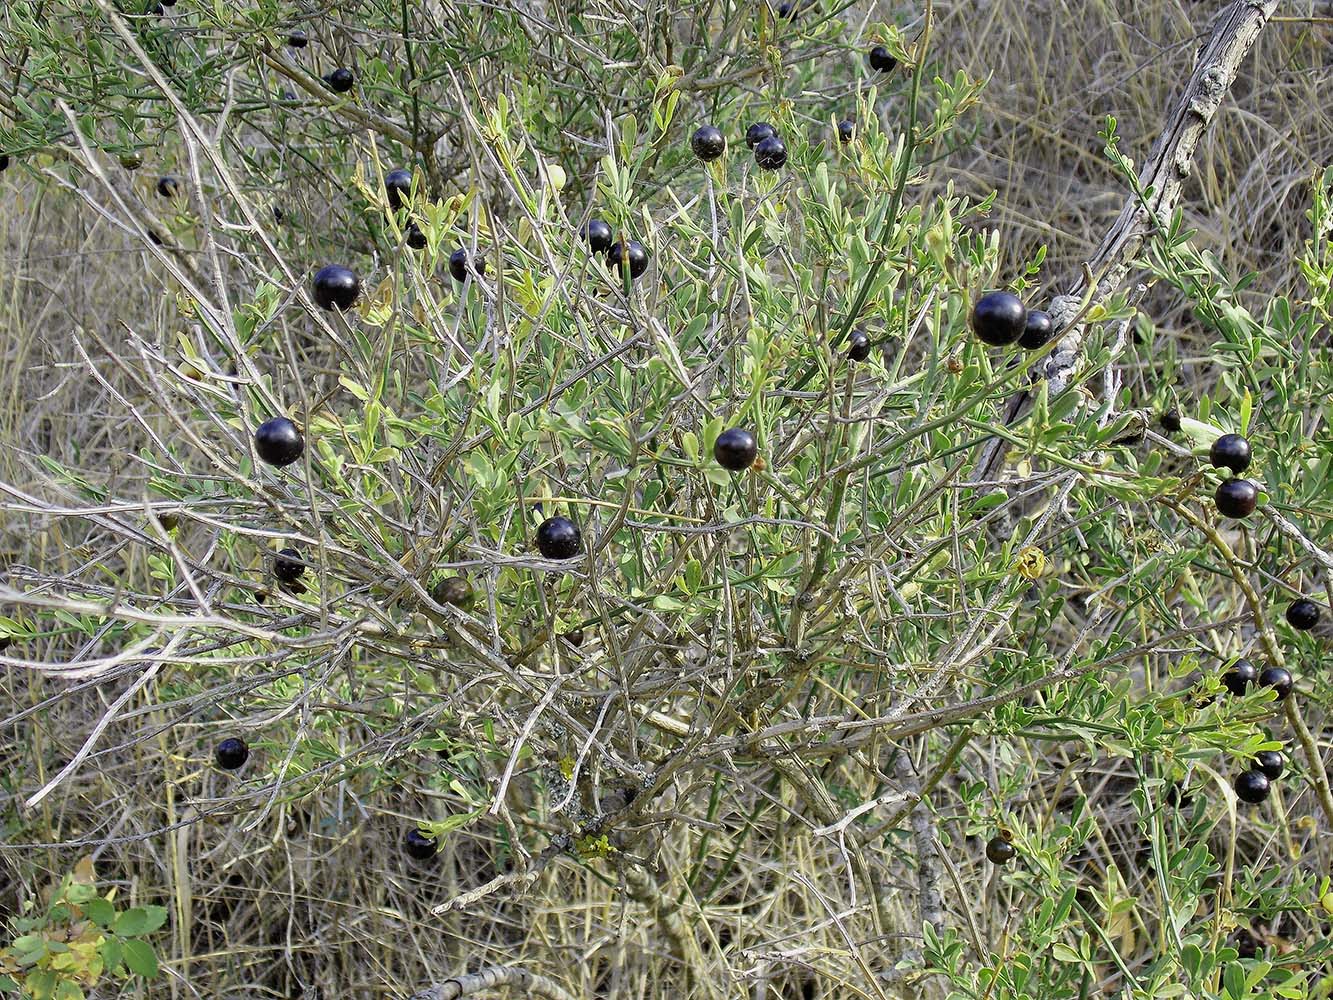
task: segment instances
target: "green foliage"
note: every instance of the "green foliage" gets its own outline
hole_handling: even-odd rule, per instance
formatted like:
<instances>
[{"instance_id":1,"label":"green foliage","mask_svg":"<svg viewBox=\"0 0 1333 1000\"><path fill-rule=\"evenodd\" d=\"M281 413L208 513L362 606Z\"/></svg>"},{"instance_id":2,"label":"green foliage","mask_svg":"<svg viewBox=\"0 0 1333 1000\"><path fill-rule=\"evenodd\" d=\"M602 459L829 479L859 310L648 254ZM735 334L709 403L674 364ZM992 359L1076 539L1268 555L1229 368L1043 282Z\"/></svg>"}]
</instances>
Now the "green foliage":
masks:
<instances>
[{"instance_id":1,"label":"green foliage","mask_svg":"<svg viewBox=\"0 0 1333 1000\"><path fill-rule=\"evenodd\" d=\"M166 634L179 644L149 696L204 717L265 720L254 764L221 793L242 802L314 802L331 789L359 804L399 794L433 752L423 830L450 846L487 830L516 858L567 858L619 885L617 868L674 850L677 894L705 911L736 864L782 872L786 857L747 855L762 828L837 830L840 847L902 879L931 844L904 816L927 811L960 890L948 922L907 920L910 945L888 952L882 882L854 883L851 926L883 973L942 976L950 996L978 1000L1088 996L1110 982L1126 997L1278 998L1310 995L1331 946L1319 936L1241 960L1234 932L1284 919L1309 929L1328 888L1307 868L1239 857L1232 779L1260 749L1285 749L1291 770L1263 836L1299 856L1297 819L1318 830L1323 770L1267 690L1222 698L1221 671L1241 655L1291 658L1301 704L1330 704L1319 637L1286 634L1272 608L1319 579L1309 549L1333 545L1333 371L1321 342L1333 317L1333 172L1312 185L1312 243L1298 264L1304 285L1257 299L1249 279L1228 276L1177 214L1155 221L1138 265L1204 330L1212 372L1172 442L1141 431L1196 381L1153 302L1122 290L1088 305L1082 363L1065 393L1031 381L1050 352L992 351L968 333L970 304L986 288L1015 288L1031 301L1068 276L1046 274L1044 245L1004 254L988 221L998 201L947 179L952 157L975 136L981 86L928 46L929 26L872 28L905 63L897 76L866 77L859 38L831 6L793 23L719 4L731 32L714 32L709 15L639 32L582 3L539 38L517 10L435 24L426 4L352 4L365 35L293 56L282 41L304 8L278 0L184 4L167 19L116 14L96 3L12 0L0 24L14 44L0 145L47 185L92 186L122 153L149 158L143 205L107 201L162 287L167 330L133 329L122 368L135 483L43 456L42 472L72 500L61 517L98 526L117 542L44 583L0 631L63 656L81 643L150 656ZM17 919L0 985L62 1000L106 978L153 977L160 907L117 910L88 884L67 879L42 915ZM1239 528L1215 517L1207 443L1232 429L1254 441L1266 510ZM653 265L637 282L608 271L577 231L590 215L649 248ZM281 472L254 461L252 428L281 411L304 428L306 456ZM322 314L308 301L308 274L335 260L358 270L364 291L355 311ZM557 512L579 522L586 551L557 569L534 554L536 524ZM753 169L740 136L757 119L775 124L792 154L780 173ZM717 466L712 444L733 425L754 431L761 460L739 475ZM690 156L686 136L703 119L726 125L728 155L707 167ZM905 759L930 784L901 811L881 797ZM1109 162L1135 198L1146 199L1111 118L1101 135ZM298 590L271 578L273 550L292 544L311 565ZM468 609L436 603L431 581L464 573L479 595ZM988 869L973 844L1004 829L1019 852L1012 867ZM1011 446L1001 488L970 478L993 439ZM415 171L409 204L390 211L382 177L400 164ZM446 260L459 247L487 262L485 276L453 282ZM336 96L318 78L337 63L355 62L356 89ZM188 176L186 196L162 204L147 174ZM830 51L848 64L835 97L823 85ZM854 104L856 140L842 147L832 124ZM845 357L855 328L875 345L862 365ZM1030 387L1032 405L1010 420L1009 402ZM426 234L425 250L404 249L409 224ZM174 539L158 528L167 509L182 516ZM147 553L129 572L121 548Z\"/></svg>"},{"instance_id":2,"label":"green foliage","mask_svg":"<svg viewBox=\"0 0 1333 1000\"><path fill-rule=\"evenodd\" d=\"M155 979L159 973L158 959L146 938L163 926L167 918L166 908L154 905L119 909L114 902L114 891L102 895L97 888L91 862L85 859L53 889L43 909L29 902L23 915L10 918L13 939L0 953L0 992L19 991L33 1000L84 1000L86 989L97 988L107 980Z\"/></svg>"}]
</instances>

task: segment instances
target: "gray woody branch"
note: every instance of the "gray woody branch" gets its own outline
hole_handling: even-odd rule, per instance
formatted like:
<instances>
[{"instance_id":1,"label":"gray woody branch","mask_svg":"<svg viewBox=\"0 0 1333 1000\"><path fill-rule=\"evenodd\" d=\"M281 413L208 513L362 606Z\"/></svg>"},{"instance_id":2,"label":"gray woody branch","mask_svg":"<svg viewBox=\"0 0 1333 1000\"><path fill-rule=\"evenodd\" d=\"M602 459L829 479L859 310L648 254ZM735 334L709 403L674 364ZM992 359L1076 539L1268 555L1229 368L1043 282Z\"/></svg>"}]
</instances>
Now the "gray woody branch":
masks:
<instances>
[{"instance_id":1,"label":"gray woody branch","mask_svg":"<svg viewBox=\"0 0 1333 1000\"><path fill-rule=\"evenodd\" d=\"M549 1000L573 1000L572 995L551 979L514 966L492 966L471 974L462 975L431 986L413 995L409 1000L457 1000L480 992L493 990L502 986L509 986Z\"/></svg>"},{"instance_id":2,"label":"gray woody branch","mask_svg":"<svg viewBox=\"0 0 1333 1000\"><path fill-rule=\"evenodd\" d=\"M1200 142L1229 90L1241 64L1277 7L1277 0L1233 0L1215 16L1210 32L1199 50L1192 75L1174 105L1163 130L1154 143L1138 177L1140 190L1151 192L1145 200L1133 192L1088 263L1088 269L1068 292L1054 298L1050 311L1056 328L1062 334L1052 354L1039 367L1038 376L1047 380L1052 395L1065 391L1081 360L1084 328L1079 311L1088 292L1088 274L1096 283L1090 302L1102 302L1121 287L1143 244L1158 220L1168 219L1179 200ZM973 477L977 481L995 479L1007 451L1007 441L999 437L989 440ZM1005 423L1015 422L1032 393L1024 388L1013 395L1006 405Z\"/></svg>"}]
</instances>

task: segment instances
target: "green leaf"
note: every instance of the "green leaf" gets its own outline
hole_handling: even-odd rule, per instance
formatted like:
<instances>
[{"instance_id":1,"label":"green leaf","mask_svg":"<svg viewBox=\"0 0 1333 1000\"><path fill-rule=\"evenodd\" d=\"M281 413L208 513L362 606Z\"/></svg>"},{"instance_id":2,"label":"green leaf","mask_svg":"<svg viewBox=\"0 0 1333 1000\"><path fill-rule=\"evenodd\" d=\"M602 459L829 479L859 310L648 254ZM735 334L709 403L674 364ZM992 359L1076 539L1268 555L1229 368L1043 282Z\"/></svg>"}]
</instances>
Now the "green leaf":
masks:
<instances>
[{"instance_id":1,"label":"green leaf","mask_svg":"<svg viewBox=\"0 0 1333 1000\"><path fill-rule=\"evenodd\" d=\"M123 943L124 957L125 963L132 972L145 978L151 979L156 977L158 970L158 963L152 948L145 942L138 940L128 940Z\"/></svg>"},{"instance_id":2,"label":"green leaf","mask_svg":"<svg viewBox=\"0 0 1333 1000\"><path fill-rule=\"evenodd\" d=\"M123 912L117 916L114 925L114 932L123 937L134 937L144 933L147 926L147 912L142 908L137 907Z\"/></svg>"},{"instance_id":3,"label":"green leaf","mask_svg":"<svg viewBox=\"0 0 1333 1000\"><path fill-rule=\"evenodd\" d=\"M110 926L116 915L114 908L109 901L101 897L97 897L88 901L83 907L85 916L102 927Z\"/></svg>"},{"instance_id":4,"label":"green leaf","mask_svg":"<svg viewBox=\"0 0 1333 1000\"><path fill-rule=\"evenodd\" d=\"M147 924L143 933L150 933L160 928L166 922L167 916L167 909L161 906L151 905L143 908L147 916Z\"/></svg>"}]
</instances>

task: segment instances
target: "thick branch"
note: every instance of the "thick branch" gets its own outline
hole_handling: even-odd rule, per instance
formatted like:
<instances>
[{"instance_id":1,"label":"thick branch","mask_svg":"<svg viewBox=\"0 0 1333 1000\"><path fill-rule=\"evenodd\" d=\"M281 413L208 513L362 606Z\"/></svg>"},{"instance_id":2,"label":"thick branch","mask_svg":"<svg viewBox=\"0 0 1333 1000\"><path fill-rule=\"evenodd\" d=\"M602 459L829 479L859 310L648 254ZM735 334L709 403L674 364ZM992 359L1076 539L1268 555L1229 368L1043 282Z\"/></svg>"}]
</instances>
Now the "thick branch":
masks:
<instances>
[{"instance_id":1,"label":"thick branch","mask_svg":"<svg viewBox=\"0 0 1333 1000\"><path fill-rule=\"evenodd\" d=\"M1139 174L1139 190L1149 192L1145 199L1131 192L1119 216L1090 259L1088 268L1065 294L1055 297L1050 312L1062 337L1038 374L1047 380L1052 394L1066 390L1081 360L1084 323L1076 321L1088 289L1088 273L1096 283L1091 300L1096 304L1119 290L1156 221L1168 219L1175 210L1201 140L1234 81L1239 67L1277 7L1277 0L1233 0L1216 17L1210 33L1198 53L1192 75L1172 109ZM1007 441L992 437L974 473L974 481L995 479L1007 451ZM1025 389L1013 394L1006 407L1005 423L1015 422L1032 393Z\"/></svg>"},{"instance_id":2,"label":"thick branch","mask_svg":"<svg viewBox=\"0 0 1333 1000\"><path fill-rule=\"evenodd\" d=\"M509 966L492 966L471 974L462 975L431 986L413 995L410 1000L456 1000L484 991L490 991L502 986L509 986L549 1000L574 1000L572 995L552 980L519 967Z\"/></svg>"}]
</instances>

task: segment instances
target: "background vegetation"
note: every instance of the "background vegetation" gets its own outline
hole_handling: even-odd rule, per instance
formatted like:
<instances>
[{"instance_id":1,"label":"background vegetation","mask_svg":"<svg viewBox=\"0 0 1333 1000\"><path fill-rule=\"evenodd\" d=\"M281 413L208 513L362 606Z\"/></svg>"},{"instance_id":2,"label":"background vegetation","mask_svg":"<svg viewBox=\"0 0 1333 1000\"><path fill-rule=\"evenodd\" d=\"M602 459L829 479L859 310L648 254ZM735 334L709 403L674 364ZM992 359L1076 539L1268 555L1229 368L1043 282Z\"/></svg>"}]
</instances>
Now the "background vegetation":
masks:
<instances>
[{"instance_id":1,"label":"background vegetation","mask_svg":"<svg viewBox=\"0 0 1333 1000\"><path fill-rule=\"evenodd\" d=\"M0 13L0 399L0 628L11 640L0 664L0 987L37 996L382 997L504 964L531 974L515 985L558 996L851 997L1328 996L1330 989L1329 601L1333 599L1328 324L1333 303L1329 15L1314 2L1282 4L1246 57L1194 160L1178 217L1159 219L1124 288L1091 303L1074 383L1005 425L1006 406L1046 355L985 347L966 328L971 303L987 288L1012 288L1035 308L1075 284L1127 199L1221 3L873 5L814 0L789 17L762 2L495 4L179 0L10 0ZM1228 430L1248 434L1264 506L1243 523L1216 516L1208 444ZM577 235L590 216L648 248L649 271L631 283L611 273ZM256 461L253 428L282 413L305 429L306 455L281 471ZM1295 693L1227 695L1221 676L1239 657L1292 670ZM1238 803L1231 786L1261 749L1281 749L1287 770L1263 805ZM355 269L363 296L347 314L315 308L310 277L327 263ZM565 564L539 557L535 526L556 512L580 524L585 552ZM741 475L717 467L712 441L731 425L754 431L761 461ZM788 145L786 168L759 171L742 138L753 121L772 121ZM729 152L709 167L691 155L688 136L706 122L723 128ZM1301 594L1324 608L1319 628L1297 632L1282 613ZM298 588L274 578L274 553L292 546L307 566ZM982 448L1000 434L1012 444L998 478L978 475ZM239 771L219 769L213 748L236 735L251 747ZM414 170L410 203L391 209L384 174ZM456 283L448 256L461 246L487 271ZM418 827L440 845L424 863L403 852ZM863 365L844 358L854 328L875 345ZM439 583L461 575L473 599L450 604ZM321 79L340 66L356 75L345 95ZM899 64L878 73L865 57L879 43ZM986 860L995 837L1017 849L1008 865Z\"/></svg>"}]
</instances>

